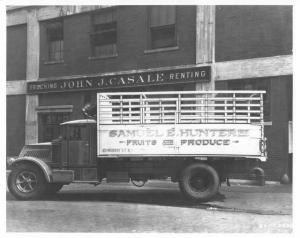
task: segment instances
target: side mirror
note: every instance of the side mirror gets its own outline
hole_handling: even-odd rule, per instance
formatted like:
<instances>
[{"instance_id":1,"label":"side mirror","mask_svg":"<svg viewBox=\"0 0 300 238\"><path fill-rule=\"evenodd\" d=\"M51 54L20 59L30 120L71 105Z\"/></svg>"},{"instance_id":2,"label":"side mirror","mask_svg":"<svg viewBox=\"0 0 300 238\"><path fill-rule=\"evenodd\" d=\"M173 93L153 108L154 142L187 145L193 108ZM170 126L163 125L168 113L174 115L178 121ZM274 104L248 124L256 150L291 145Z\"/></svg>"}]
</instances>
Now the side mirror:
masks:
<instances>
[{"instance_id":1,"label":"side mirror","mask_svg":"<svg viewBox=\"0 0 300 238\"><path fill-rule=\"evenodd\" d=\"M87 104L82 108L82 112L85 117L91 118L95 119L96 117L97 112L97 108L96 105L92 105L89 103Z\"/></svg>"}]
</instances>

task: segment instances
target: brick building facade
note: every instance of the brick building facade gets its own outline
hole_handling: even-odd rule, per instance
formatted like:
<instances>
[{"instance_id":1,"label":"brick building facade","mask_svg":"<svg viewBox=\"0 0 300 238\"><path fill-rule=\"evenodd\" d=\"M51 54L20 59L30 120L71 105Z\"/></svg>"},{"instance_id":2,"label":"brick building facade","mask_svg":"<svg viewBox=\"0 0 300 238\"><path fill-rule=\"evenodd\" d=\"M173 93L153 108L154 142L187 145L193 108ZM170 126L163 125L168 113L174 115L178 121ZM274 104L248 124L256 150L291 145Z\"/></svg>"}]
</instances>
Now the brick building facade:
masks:
<instances>
[{"instance_id":1,"label":"brick building facade","mask_svg":"<svg viewBox=\"0 0 300 238\"><path fill-rule=\"evenodd\" d=\"M59 134L58 124L66 120L84 118L80 110L86 103L94 102L97 91L130 91L236 89L262 89L268 91L265 100L265 129L268 140L268 149L269 159L265 166L268 179L279 180L283 174L289 173L291 148L289 138L292 119L292 6L108 6L44 6L40 7L13 7L7 9L7 156L17 155L24 143L34 143L50 140ZM95 83L102 78L113 83L115 78L123 76L129 78L148 72L159 74L170 70L188 73L193 68L203 69L209 67L210 77L209 81L188 80L180 77L173 82L155 82L133 85L113 84L109 87L91 87L89 83Z\"/></svg>"}]
</instances>

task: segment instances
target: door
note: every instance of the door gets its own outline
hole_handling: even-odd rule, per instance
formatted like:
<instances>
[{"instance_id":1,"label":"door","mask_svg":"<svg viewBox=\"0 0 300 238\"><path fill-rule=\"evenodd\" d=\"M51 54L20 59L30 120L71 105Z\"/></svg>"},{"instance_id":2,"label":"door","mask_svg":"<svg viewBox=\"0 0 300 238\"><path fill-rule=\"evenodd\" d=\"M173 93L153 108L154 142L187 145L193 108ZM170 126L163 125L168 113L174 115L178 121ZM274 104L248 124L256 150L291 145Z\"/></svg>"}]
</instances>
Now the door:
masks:
<instances>
[{"instance_id":1,"label":"door","mask_svg":"<svg viewBox=\"0 0 300 238\"><path fill-rule=\"evenodd\" d=\"M90 165L90 142L89 129L88 125L71 125L69 126L68 155L69 167L75 167L80 166L78 167L86 166Z\"/></svg>"}]
</instances>

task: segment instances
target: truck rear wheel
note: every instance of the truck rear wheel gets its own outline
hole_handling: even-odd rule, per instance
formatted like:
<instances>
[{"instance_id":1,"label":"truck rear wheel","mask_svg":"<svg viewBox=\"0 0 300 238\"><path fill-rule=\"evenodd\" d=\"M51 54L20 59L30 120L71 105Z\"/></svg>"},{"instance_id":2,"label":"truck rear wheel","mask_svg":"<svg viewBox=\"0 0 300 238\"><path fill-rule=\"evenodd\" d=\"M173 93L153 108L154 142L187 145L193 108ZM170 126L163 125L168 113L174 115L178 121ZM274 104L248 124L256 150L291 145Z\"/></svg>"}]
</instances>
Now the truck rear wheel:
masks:
<instances>
[{"instance_id":1,"label":"truck rear wheel","mask_svg":"<svg viewBox=\"0 0 300 238\"><path fill-rule=\"evenodd\" d=\"M205 202L209 200L216 195L219 189L219 177L215 169L207 164L202 164L198 163L189 165L182 171L179 179L179 183L180 189L184 196L193 201Z\"/></svg>"},{"instance_id":2,"label":"truck rear wheel","mask_svg":"<svg viewBox=\"0 0 300 238\"><path fill-rule=\"evenodd\" d=\"M11 172L8 178L8 188L12 195L18 199L23 200L31 200L40 198L44 194L46 186L46 181L43 173L38 167L31 164L20 164L13 167Z\"/></svg>"}]
</instances>

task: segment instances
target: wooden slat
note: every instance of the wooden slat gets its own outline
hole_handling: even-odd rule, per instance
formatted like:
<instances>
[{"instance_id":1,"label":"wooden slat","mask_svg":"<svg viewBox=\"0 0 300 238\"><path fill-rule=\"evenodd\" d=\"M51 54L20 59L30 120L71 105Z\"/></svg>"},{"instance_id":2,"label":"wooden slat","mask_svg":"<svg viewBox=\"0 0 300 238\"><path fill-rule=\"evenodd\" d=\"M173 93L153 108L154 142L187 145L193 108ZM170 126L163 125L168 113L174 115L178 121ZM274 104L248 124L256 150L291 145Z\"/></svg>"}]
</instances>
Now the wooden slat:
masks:
<instances>
[{"instance_id":1,"label":"wooden slat","mask_svg":"<svg viewBox=\"0 0 300 238\"><path fill-rule=\"evenodd\" d=\"M150 123L154 122L159 123L171 122L172 123L182 123L189 121L192 123L206 123L217 122L216 119L224 123L250 123L259 121L263 122L263 96L264 91L240 91L232 91L184 92L158 92L136 93L103 93L99 104L100 118L100 124L107 118L108 123L130 123L128 122Z\"/></svg>"}]
</instances>

